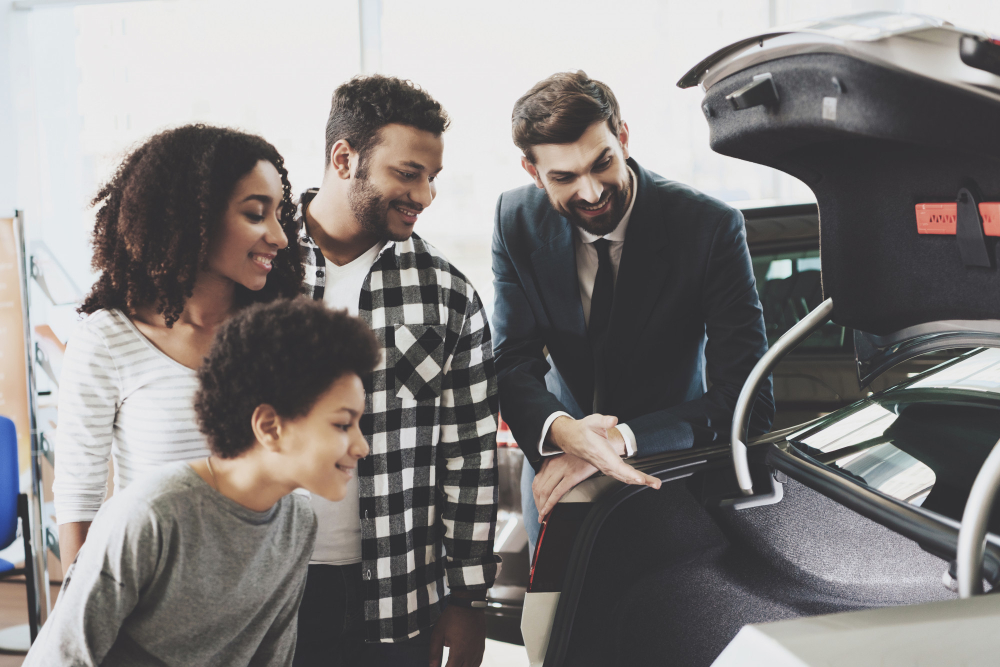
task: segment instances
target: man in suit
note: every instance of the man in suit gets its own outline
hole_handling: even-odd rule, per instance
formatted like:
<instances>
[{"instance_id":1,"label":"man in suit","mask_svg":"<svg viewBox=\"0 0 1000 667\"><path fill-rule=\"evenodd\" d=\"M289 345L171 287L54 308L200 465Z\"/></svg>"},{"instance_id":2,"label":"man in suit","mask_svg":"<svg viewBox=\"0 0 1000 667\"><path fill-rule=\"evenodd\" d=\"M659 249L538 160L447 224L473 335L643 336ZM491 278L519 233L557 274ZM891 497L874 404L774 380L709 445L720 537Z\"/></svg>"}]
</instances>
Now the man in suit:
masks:
<instances>
[{"instance_id":1,"label":"man in suit","mask_svg":"<svg viewBox=\"0 0 1000 667\"><path fill-rule=\"evenodd\" d=\"M502 414L528 461L525 482L537 471L529 493L522 493L533 548L539 526L530 519L537 509L544 517L567 491L599 470L624 482L659 488L659 480L634 469L626 459L727 440L737 397L750 371L768 348L741 212L692 189L648 171L629 156L629 131L611 89L581 72L555 74L537 84L516 102L512 116L514 143L523 151L522 166L535 183L502 194L497 204L493 243L495 352ZM750 435L767 432L775 415L770 380L760 387L751 418Z\"/></svg>"}]
</instances>

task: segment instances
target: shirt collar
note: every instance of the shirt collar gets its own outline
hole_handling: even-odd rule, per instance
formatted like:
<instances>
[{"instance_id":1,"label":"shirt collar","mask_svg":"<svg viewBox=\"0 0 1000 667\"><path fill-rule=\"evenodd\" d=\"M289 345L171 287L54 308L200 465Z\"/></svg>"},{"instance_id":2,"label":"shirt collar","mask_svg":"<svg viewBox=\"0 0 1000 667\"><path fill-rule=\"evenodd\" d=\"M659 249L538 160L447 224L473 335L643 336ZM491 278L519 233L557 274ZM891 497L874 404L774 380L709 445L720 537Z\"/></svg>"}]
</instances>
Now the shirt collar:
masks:
<instances>
[{"instance_id":1,"label":"shirt collar","mask_svg":"<svg viewBox=\"0 0 1000 667\"><path fill-rule=\"evenodd\" d=\"M387 240L382 248L379 252L375 260L378 261L387 251L391 250L398 263L398 257L400 254L402 249L400 248L398 243L392 240Z\"/></svg>"},{"instance_id":2,"label":"shirt collar","mask_svg":"<svg viewBox=\"0 0 1000 667\"><path fill-rule=\"evenodd\" d=\"M575 227L581 241L586 244L590 244L600 238L604 238L614 243L620 243L625 241L626 231L637 196L638 182L631 168L627 167L631 181L633 185L632 190L631 200L626 211L617 227L610 233L602 237L594 235L576 226Z\"/></svg>"}]
</instances>

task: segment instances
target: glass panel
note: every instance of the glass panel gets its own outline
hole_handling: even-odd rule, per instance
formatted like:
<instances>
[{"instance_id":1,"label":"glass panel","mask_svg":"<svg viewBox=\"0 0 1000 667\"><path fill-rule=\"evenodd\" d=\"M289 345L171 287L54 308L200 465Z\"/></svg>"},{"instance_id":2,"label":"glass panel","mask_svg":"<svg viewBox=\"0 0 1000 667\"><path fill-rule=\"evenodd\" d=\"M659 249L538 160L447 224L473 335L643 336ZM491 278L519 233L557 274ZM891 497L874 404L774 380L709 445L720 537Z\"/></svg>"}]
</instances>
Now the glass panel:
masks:
<instances>
[{"instance_id":1,"label":"glass panel","mask_svg":"<svg viewBox=\"0 0 1000 667\"><path fill-rule=\"evenodd\" d=\"M796 260L796 267L798 272L811 271L819 271L821 266L819 255L812 257L800 258Z\"/></svg>"},{"instance_id":2,"label":"glass panel","mask_svg":"<svg viewBox=\"0 0 1000 667\"><path fill-rule=\"evenodd\" d=\"M826 427L799 441L821 452L833 452L876 437L885 431L897 417L880 405L866 402L864 408L847 415L843 418L832 421Z\"/></svg>"},{"instance_id":3,"label":"glass panel","mask_svg":"<svg viewBox=\"0 0 1000 667\"><path fill-rule=\"evenodd\" d=\"M822 302L822 293L819 248L804 251L758 254L752 258L757 287L764 313L765 325L769 344L773 344L788 330ZM850 351L852 343L842 326L830 323L815 332L792 352L841 351Z\"/></svg>"},{"instance_id":4,"label":"glass panel","mask_svg":"<svg viewBox=\"0 0 1000 667\"><path fill-rule=\"evenodd\" d=\"M891 496L904 500L920 497L922 502L937 479L931 468L905 452L889 444L882 444L864 452L848 456L838 461L838 465L845 471L864 479L868 485L878 489Z\"/></svg>"},{"instance_id":5,"label":"glass panel","mask_svg":"<svg viewBox=\"0 0 1000 667\"><path fill-rule=\"evenodd\" d=\"M821 423L789 437L790 443L819 462L887 495L960 520L970 488L984 460L1000 438L1000 349L986 349L971 352L936 367L895 388L837 412ZM994 512L990 530L1000 529L1000 516Z\"/></svg>"},{"instance_id":6,"label":"glass panel","mask_svg":"<svg viewBox=\"0 0 1000 667\"><path fill-rule=\"evenodd\" d=\"M790 277L793 272L793 261L790 259L774 259L770 261L766 276L767 281L781 280Z\"/></svg>"},{"instance_id":7,"label":"glass panel","mask_svg":"<svg viewBox=\"0 0 1000 667\"><path fill-rule=\"evenodd\" d=\"M935 373L924 376L911 384L909 389L938 388L945 388L995 392L1000 392L1000 349L987 349L960 363L955 364Z\"/></svg>"}]
</instances>

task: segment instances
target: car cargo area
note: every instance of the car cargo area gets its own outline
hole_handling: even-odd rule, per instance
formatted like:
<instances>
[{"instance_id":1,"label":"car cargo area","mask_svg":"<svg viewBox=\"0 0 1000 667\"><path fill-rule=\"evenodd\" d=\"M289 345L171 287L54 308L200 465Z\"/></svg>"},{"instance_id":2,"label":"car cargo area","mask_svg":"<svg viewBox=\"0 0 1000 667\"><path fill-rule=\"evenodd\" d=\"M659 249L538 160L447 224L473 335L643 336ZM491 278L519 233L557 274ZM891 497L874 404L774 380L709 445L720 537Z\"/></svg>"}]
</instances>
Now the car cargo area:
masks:
<instances>
[{"instance_id":1,"label":"car cargo area","mask_svg":"<svg viewBox=\"0 0 1000 667\"><path fill-rule=\"evenodd\" d=\"M741 510L705 507L702 492L716 485L715 475L732 475L729 471L710 471L664 485L659 491L639 492L618 506L603 526L590 559L563 665L709 665L745 624L836 612L950 599L956 596L941 583L948 564L903 537L791 479L784 485L784 500L774 505Z\"/></svg>"}]
</instances>

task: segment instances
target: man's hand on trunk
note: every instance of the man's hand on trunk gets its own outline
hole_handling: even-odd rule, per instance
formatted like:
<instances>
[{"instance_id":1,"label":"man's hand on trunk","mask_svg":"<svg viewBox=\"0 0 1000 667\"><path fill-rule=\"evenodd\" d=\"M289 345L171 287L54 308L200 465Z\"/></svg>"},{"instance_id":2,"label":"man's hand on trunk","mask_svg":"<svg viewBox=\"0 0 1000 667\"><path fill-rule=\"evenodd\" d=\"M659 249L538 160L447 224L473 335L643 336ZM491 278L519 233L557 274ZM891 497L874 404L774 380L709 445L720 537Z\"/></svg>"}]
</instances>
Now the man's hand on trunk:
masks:
<instances>
[{"instance_id":1,"label":"man's hand on trunk","mask_svg":"<svg viewBox=\"0 0 1000 667\"><path fill-rule=\"evenodd\" d=\"M559 417L551 424L547 438L550 443L563 451L566 455L547 457L532 486L533 493L540 520L548 514L562 496L577 484L598 471L627 484L645 485L655 489L660 488L661 480L636 470L621 459L624 452L624 440L616 428L617 417L594 414L577 421L564 415Z\"/></svg>"}]
</instances>

